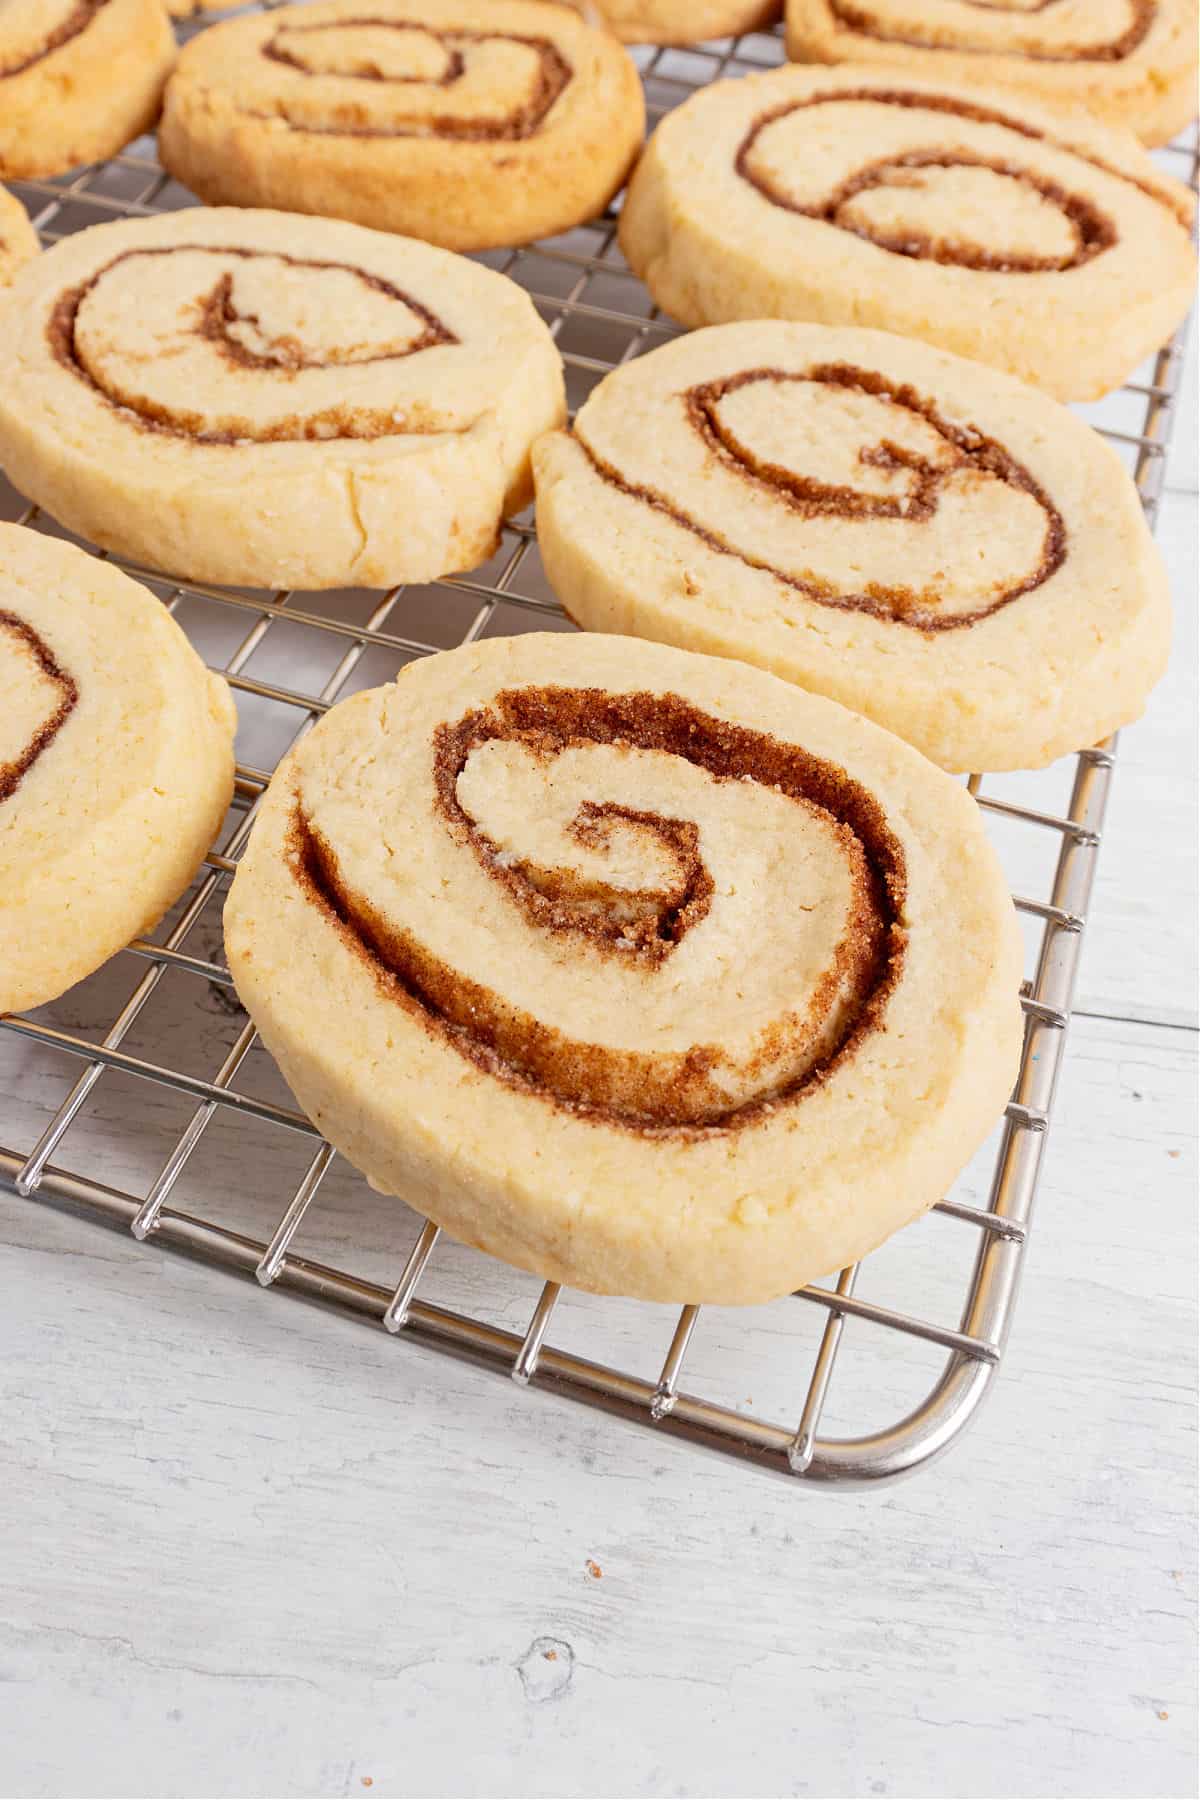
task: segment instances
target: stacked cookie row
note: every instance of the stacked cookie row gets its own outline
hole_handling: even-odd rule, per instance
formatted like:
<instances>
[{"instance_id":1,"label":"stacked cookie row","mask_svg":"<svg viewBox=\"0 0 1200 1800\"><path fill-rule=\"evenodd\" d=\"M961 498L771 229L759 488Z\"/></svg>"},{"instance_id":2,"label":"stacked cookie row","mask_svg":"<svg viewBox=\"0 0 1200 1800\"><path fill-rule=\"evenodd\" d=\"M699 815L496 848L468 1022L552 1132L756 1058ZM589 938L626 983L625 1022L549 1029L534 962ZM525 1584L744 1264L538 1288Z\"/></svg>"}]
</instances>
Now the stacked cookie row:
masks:
<instances>
[{"instance_id":1,"label":"stacked cookie row","mask_svg":"<svg viewBox=\"0 0 1200 1800\"><path fill-rule=\"evenodd\" d=\"M1186 228L1191 197L1130 141L1082 117L975 99L928 80L898 91L867 71L791 69L711 85L663 121L634 172L618 229L629 262L673 317L702 330L625 364L599 385L568 432L560 356L528 296L502 275L422 241L284 211L214 207L94 228L70 237L15 275L0 400L0 459L24 490L85 537L138 562L198 581L310 589L427 581L482 564L537 485L543 559L564 605L579 622L748 660L869 714L951 769L1038 765L1135 717L1166 656L1165 583L1131 484L1110 450L1049 398L1100 394L1167 335L1188 305L1195 266ZM423 192L452 201L473 184L431 172L481 150L498 181L511 140L473 137L484 107L503 118L552 48L564 84L522 141L545 150L561 108L563 143L587 141L570 106L583 44L625 61L616 42L545 0L501 0L491 33L440 37L399 18L387 30L403 56L458 57L456 74L311 77L320 108L349 85L418 111L465 87L455 124L410 140L432 164ZM210 30L191 49L250 38L294 59L302 37L323 38L325 62L382 65L382 24L321 22L359 0L320 0ZM458 17L457 0L378 0L399 14L437 6ZM368 160L377 153L369 133L335 149ZM551 35L502 38L499 15ZM239 142L218 110L212 146ZM322 156L325 138L304 131L305 155Z\"/></svg>"},{"instance_id":2,"label":"stacked cookie row","mask_svg":"<svg viewBox=\"0 0 1200 1800\"><path fill-rule=\"evenodd\" d=\"M640 145L643 109L640 84L629 60L613 53L617 41L670 43L750 30L779 12L766 0L610 0L602 8L581 0L577 10L603 29L597 32L561 19L548 28L538 9L489 5L316 7L310 19L243 18L217 40L185 54L170 100L186 113L195 85L216 69L215 92L235 117L288 117L288 103L299 98L297 79L315 74L456 88L459 78L444 79L463 55L486 66L471 70L438 118L466 136L519 141L539 129L573 74L573 91L553 122L585 133L570 160L586 178L578 193L558 196L559 212L580 207L571 223L600 211L620 183L622 151L632 132ZM39 0L39 4L5 8L0 28L0 179L40 178L114 155L155 122L178 55L170 21L230 10L239 0ZM513 119L491 108L497 86L528 84L530 94ZM371 132L372 106L350 106L339 123ZM375 94L385 121L395 110L385 92ZM321 195L309 193L299 209L319 212ZM527 237L540 234L538 219L521 219ZM322 186L321 158L308 158L309 170ZM291 116L294 128L312 129L311 117ZM386 205L386 189L375 179L376 200ZM418 101L407 122L419 125L422 108ZM605 192L602 184L611 168L618 171ZM416 229L412 220L389 228Z\"/></svg>"},{"instance_id":3,"label":"stacked cookie row","mask_svg":"<svg viewBox=\"0 0 1200 1800\"><path fill-rule=\"evenodd\" d=\"M973 804L943 770L1036 767L1135 718L1167 657L1166 580L1131 482L1110 449L1058 403L1111 387L1178 322L1190 295L1189 201L1124 131L930 71L936 56L1007 54L1068 67L1075 97L1111 92L1107 66L1163 56L1183 7L1132 6L1146 30L1088 48L1073 0L964 23L965 4L856 7L844 28L871 39L854 68L795 68L713 84L662 123L633 173L619 228L627 259L665 310L694 330L608 375L568 428L555 338L512 281L451 251L563 230L604 206L642 143L641 88L616 38L552 0L320 0L212 27L187 47L170 82L161 138L166 163L215 206L82 231L14 273L0 339L0 462L19 486L75 531L139 564L202 582L303 589L423 582L480 565L536 490L538 540L551 585L589 635L479 644L410 666L395 685L338 706L279 767L227 906L227 948L239 990L302 1104L350 1160L459 1235L559 1281L664 1300L760 1300L848 1262L937 1199L1003 1107L1020 1049L1019 946L1011 905ZM36 1005L154 920L196 865L231 792L231 707L153 600L81 554L11 529L0 538L0 672L12 697L0 759L0 818L21 858L0 1006ZM792 5L792 47L834 58L817 10ZM79 860L105 873L95 905L80 902Z\"/></svg>"},{"instance_id":4,"label":"stacked cookie row","mask_svg":"<svg viewBox=\"0 0 1200 1800\"><path fill-rule=\"evenodd\" d=\"M299 741L274 774L225 908L226 949L238 992L308 1115L380 1190L404 1196L459 1237L550 1279L657 1300L761 1301L863 1254L938 1198L992 1123L1013 1079L1021 1042L1019 933L1003 881L971 796L905 743L833 703L737 663L617 637L538 634L477 644L412 663L393 685L345 700ZM232 704L156 600L118 570L37 533L0 525L0 1007L34 1005L148 928L195 869L232 794Z\"/></svg>"},{"instance_id":5,"label":"stacked cookie row","mask_svg":"<svg viewBox=\"0 0 1200 1800\"><path fill-rule=\"evenodd\" d=\"M858 34L864 60L834 69L816 64L710 85L665 121L640 157L646 112L635 66L615 38L555 0L380 0L368 16L358 0L319 0L241 17L203 32L184 51L167 87L159 141L164 164L206 202L336 217L470 253L555 235L601 213L637 162L621 222L622 249L664 310L688 327L747 318L784 318L888 328L1005 368L1065 399L1092 399L1117 384L1171 331L1191 295L1190 195L1159 175L1129 136L1078 110L1085 99L1113 113L1111 71L1176 97L1195 0L1109 0L1103 25L1086 27L1075 0L1024 9L977 8L971 0L884 0L833 30L816 22L831 1L794 11L792 42L835 59ZM43 174L116 147L151 118L173 49L158 0L50 0L33 15L0 19L0 174ZM32 237L8 207L0 219L0 280L33 251ZM985 84L1011 64L1068 108ZM154 57L146 83L97 79L102 63ZM909 13L928 15L930 43L904 23ZM940 14L982 11L990 16L977 27Z\"/></svg>"}]
</instances>

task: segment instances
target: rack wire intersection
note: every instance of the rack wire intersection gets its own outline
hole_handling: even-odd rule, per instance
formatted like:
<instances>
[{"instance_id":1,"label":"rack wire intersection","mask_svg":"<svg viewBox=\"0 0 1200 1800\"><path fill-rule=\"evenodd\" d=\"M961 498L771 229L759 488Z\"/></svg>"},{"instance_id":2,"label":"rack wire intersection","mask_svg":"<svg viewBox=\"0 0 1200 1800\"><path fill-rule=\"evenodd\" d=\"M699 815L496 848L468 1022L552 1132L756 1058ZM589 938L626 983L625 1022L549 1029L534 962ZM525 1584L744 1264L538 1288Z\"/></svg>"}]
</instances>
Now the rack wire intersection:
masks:
<instances>
[{"instance_id":1,"label":"rack wire intersection","mask_svg":"<svg viewBox=\"0 0 1200 1800\"><path fill-rule=\"evenodd\" d=\"M0 1135L0 1182L19 1196L68 1209L381 1325L390 1332L785 1475L823 1481L869 1482L907 1472L948 1447L974 1415L1000 1364L1013 1314L1064 1044L1117 742L1082 751L1043 777L969 785L1020 869L1041 868L1038 892L1014 895L1027 932L1026 1041L1019 1081L997 1137L930 1221L959 1236L952 1255L911 1228L865 1263L773 1307L744 1311L650 1308L568 1294L547 1283L533 1300L526 1277L442 1239L436 1227L372 1195L289 1100L236 1000L219 948L219 908L273 766L290 742L347 692L389 677L408 659L510 630L569 628L542 574L530 521L511 523L493 563L469 576L381 594L272 595L170 583L137 569L235 690L242 722L234 814L191 891L149 941L138 941L67 1001L25 1017L1 1016ZM564 353L573 406L609 371L675 334L620 259L612 216L547 243L484 257L530 291ZM120 156L55 181L14 184L47 243L106 218L142 216L195 203L156 163L152 140L141 140ZM1182 333L1093 420L1126 458L1152 523L1158 506L1183 359ZM638 52L652 121L709 80L775 65L783 55L776 33L687 49ZM128 1147L129 1181L107 1186L85 1171L118 1088L109 1144ZM9 489L0 493L0 514L63 536L61 530ZM339 1264L300 1251L323 1212L327 1231L340 1238ZM1196 186L1197 149L1194 138L1163 153L1166 164ZM621 1359L583 1355L578 1339L604 1338L611 1324ZM780 1396L770 1419L740 1389L764 1383ZM204 1155L224 1132L228 1139L218 1179L202 1175ZM886 1263L888 1301L867 1297L873 1269ZM847 1381L843 1340L856 1332L856 1380ZM434 1297L440 1268L447 1272L453 1305ZM255 1224L205 1215L243 1208ZM840 1411L836 1435L821 1426Z\"/></svg>"}]
</instances>

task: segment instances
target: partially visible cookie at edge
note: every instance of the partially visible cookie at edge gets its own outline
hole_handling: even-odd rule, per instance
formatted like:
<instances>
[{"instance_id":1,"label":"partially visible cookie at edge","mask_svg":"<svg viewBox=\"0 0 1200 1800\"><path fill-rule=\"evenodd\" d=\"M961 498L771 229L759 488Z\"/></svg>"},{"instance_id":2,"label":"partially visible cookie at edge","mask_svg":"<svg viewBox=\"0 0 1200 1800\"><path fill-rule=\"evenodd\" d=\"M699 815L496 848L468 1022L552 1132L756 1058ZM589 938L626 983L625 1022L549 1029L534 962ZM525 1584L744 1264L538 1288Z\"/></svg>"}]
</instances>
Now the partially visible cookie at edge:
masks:
<instances>
[{"instance_id":1,"label":"partially visible cookie at edge","mask_svg":"<svg viewBox=\"0 0 1200 1800\"><path fill-rule=\"evenodd\" d=\"M565 0L587 16L600 16L623 42L681 46L738 36L768 27L779 18L782 0Z\"/></svg>"},{"instance_id":2,"label":"partially visible cookie at edge","mask_svg":"<svg viewBox=\"0 0 1200 1800\"><path fill-rule=\"evenodd\" d=\"M72 546L18 526L0 525L0 1012L32 1008L56 997L158 921L188 884L213 840L232 797L235 714L227 683L207 670L161 602L116 568Z\"/></svg>"},{"instance_id":3,"label":"partially visible cookie at edge","mask_svg":"<svg viewBox=\"0 0 1200 1800\"><path fill-rule=\"evenodd\" d=\"M115 154L155 123L163 87L176 55L175 38L162 0L44 0L37 6L6 6L0 10L0 179L49 177Z\"/></svg>"},{"instance_id":4,"label":"partially visible cookie at edge","mask_svg":"<svg viewBox=\"0 0 1200 1800\"><path fill-rule=\"evenodd\" d=\"M863 63L890 70L898 78L914 75L975 84L982 89L996 84L1020 88L1050 106L1083 107L1105 123L1130 129L1149 145L1164 144L1196 115L1197 0L1044 0L1039 6L983 5L977 0L787 0L788 52L796 61Z\"/></svg>"},{"instance_id":5,"label":"partially visible cookie at edge","mask_svg":"<svg viewBox=\"0 0 1200 1800\"><path fill-rule=\"evenodd\" d=\"M20 267L38 253L40 247L38 237L24 208L16 197L0 186L0 290L4 287Z\"/></svg>"}]
</instances>

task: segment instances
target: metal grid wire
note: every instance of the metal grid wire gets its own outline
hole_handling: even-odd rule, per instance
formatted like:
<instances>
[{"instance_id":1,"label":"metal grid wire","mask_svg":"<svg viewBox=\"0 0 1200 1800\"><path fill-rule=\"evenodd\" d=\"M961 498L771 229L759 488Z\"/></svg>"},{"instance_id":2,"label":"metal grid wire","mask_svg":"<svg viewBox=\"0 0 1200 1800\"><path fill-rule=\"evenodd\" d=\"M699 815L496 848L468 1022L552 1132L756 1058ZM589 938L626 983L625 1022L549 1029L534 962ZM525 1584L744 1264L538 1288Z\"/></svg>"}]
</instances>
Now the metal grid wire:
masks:
<instances>
[{"instance_id":1,"label":"metal grid wire","mask_svg":"<svg viewBox=\"0 0 1200 1800\"><path fill-rule=\"evenodd\" d=\"M295 1107L236 1001L220 949L219 908L275 761L339 697L391 677L406 660L486 636L531 629L569 629L542 572L530 520L511 522L493 562L470 576L386 593L274 594L175 584L137 569L235 691L242 720L234 811L197 881L151 940L139 941L64 1001L28 1017L0 1017L0 1091L9 1121L0 1124L0 1182L22 1196L60 1205L369 1320L391 1332L781 1473L833 1482L897 1476L946 1448L973 1416L999 1365L1010 1326L1060 1063L1117 742L1082 751L1041 778L970 779L971 790L1020 870L1037 869L1036 892L1013 895L1027 930L1026 1043L1020 1078L998 1134L924 1225L911 1227L865 1263L772 1307L749 1310L643 1307L560 1292L441 1238L436 1227L369 1191ZM547 243L484 257L531 292L563 352L574 407L606 373L675 334L620 259L612 216ZM150 139L110 161L52 182L16 184L46 243L108 218L143 216L196 203L157 164ZM1094 418L1124 456L1154 521L1184 353L1180 336ZM712 79L775 65L783 55L778 35L765 33L711 46L639 53L652 120ZM0 513L54 534L68 535L8 489ZM1169 166L1195 185L1198 154L1192 141L1164 153ZM102 1154L120 1184L104 1185L86 1171ZM770 1390L772 1418L743 1389ZM877 1268L886 1300L867 1295Z\"/></svg>"}]
</instances>

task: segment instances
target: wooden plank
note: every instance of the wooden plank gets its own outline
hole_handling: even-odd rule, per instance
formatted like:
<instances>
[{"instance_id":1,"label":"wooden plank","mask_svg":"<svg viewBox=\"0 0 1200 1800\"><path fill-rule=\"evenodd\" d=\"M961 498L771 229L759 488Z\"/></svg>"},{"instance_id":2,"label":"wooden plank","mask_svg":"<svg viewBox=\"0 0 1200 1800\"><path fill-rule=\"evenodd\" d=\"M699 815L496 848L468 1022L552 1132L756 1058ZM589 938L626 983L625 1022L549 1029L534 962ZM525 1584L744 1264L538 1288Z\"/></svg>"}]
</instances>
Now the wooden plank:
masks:
<instances>
[{"instance_id":1,"label":"wooden plank","mask_svg":"<svg viewBox=\"0 0 1200 1800\"><path fill-rule=\"evenodd\" d=\"M11 1197L0 1198L5 1607L0 1631L5 1787L10 1793L856 1795L1188 1795L1194 1786L1193 1280L1195 1044L1188 1033L1082 1020L1076 1026L1010 1361L974 1433L937 1470L872 1494L804 1489L764 1478L490 1377ZM844 1366L867 1354L867 1327L849 1323Z\"/></svg>"}]
</instances>

